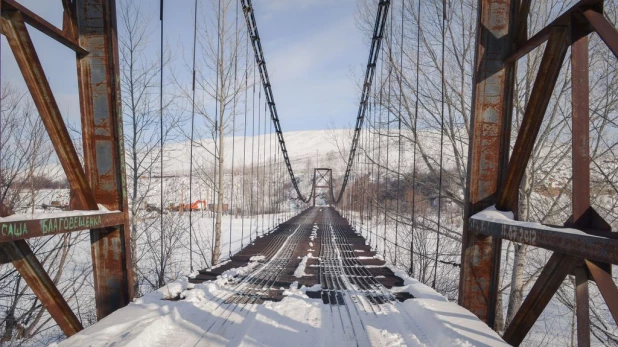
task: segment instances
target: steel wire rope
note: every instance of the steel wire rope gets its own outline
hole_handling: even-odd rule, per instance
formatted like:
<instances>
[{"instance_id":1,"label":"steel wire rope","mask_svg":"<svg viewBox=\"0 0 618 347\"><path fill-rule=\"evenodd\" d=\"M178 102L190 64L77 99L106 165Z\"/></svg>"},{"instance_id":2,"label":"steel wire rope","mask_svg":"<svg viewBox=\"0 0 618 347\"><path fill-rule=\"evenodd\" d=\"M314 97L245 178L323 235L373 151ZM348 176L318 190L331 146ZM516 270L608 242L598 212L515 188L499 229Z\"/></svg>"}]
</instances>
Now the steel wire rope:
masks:
<instances>
[{"instance_id":1,"label":"steel wire rope","mask_svg":"<svg viewBox=\"0 0 618 347\"><path fill-rule=\"evenodd\" d=\"M386 110L387 119L386 122L387 127L386 146L386 158L385 187L384 210L384 222L383 245L383 258L386 258L387 219L387 209L390 195L389 192L389 179L388 174L389 170L390 138L391 95L392 87L392 65L393 61L392 50L392 31L393 15L394 11L390 11L390 20L389 29L387 32L387 47L384 49L388 49L388 70L387 81L388 89L387 93ZM384 53L383 55L383 61L384 59Z\"/></svg>"},{"instance_id":2,"label":"steel wire rope","mask_svg":"<svg viewBox=\"0 0 618 347\"><path fill-rule=\"evenodd\" d=\"M300 200L307 203L311 197L305 198L300 191L297 180L294 174L288 154L276 107L274 100L274 95L270 83L260 39L251 0L240 0L242 4L243 10L245 17L248 33L251 39L256 62L260 71L261 80L270 111L271 118L275 128L282 152L290 178Z\"/></svg>"},{"instance_id":3,"label":"steel wire rope","mask_svg":"<svg viewBox=\"0 0 618 347\"><path fill-rule=\"evenodd\" d=\"M194 0L194 10L193 47L192 70L192 94L191 98L192 106L191 117L190 140L190 159L189 182L189 200L192 204L193 166L193 158L194 136L195 110L195 93L196 71L195 67L196 65L196 52L197 30L197 0ZM189 252L190 272L193 273L193 249L192 245L193 237L192 205L189 211Z\"/></svg>"},{"instance_id":4,"label":"steel wire rope","mask_svg":"<svg viewBox=\"0 0 618 347\"><path fill-rule=\"evenodd\" d=\"M232 148L231 171L230 198L228 212L230 215L229 240L228 255L230 259L232 256L232 228L234 205L233 206L234 196L234 171L235 149L236 118L237 102L237 79L238 57L238 47L239 43L238 34L238 3L236 3L235 16L235 36L234 59L234 69L233 76L234 80L233 85L233 97L232 104L233 102L232 119Z\"/></svg>"},{"instance_id":5,"label":"steel wire rope","mask_svg":"<svg viewBox=\"0 0 618 347\"><path fill-rule=\"evenodd\" d=\"M258 136L257 143L258 141L257 154L257 173L256 192L258 195L256 203L258 212L263 214L263 211L260 211L260 207L259 198L261 185L260 182L260 157L261 127L261 88L258 92ZM256 239L260 229L259 223L260 221L260 215L258 214L256 217Z\"/></svg>"},{"instance_id":6,"label":"steel wire rope","mask_svg":"<svg viewBox=\"0 0 618 347\"><path fill-rule=\"evenodd\" d=\"M266 181L266 131L267 118L266 115L267 107L265 100L264 109L264 118L263 137L263 144L262 148L263 154L263 159L262 166L263 164L262 175L262 213L261 217L262 223L262 235L266 234L265 233L265 206L266 186L267 182Z\"/></svg>"},{"instance_id":7,"label":"steel wire rope","mask_svg":"<svg viewBox=\"0 0 618 347\"><path fill-rule=\"evenodd\" d=\"M163 186L164 188L163 179L163 156L164 152L163 123L163 62L163 54L164 26L164 0L160 0L160 75L159 102L160 124L160 204L161 208L160 221L160 264L159 287L163 286L165 273L164 252L163 207L164 203Z\"/></svg>"},{"instance_id":8,"label":"steel wire rope","mask_svg":"<svg viewBox=\"0 0 618 347\"><path fill-rule=\"evenodd\" d=\"M367 132L371 137L371 158L370 162L371 168L371 194L369 204L369 221L367 224L367 228L370 229L375 221L373 220L375 213L374 195L376 194L376 187L374 175L375 165L375 161L372 159L375 157L376 147L376 139L375 134L370 131L368 126L367 128ZM373 96L369 105L369 113L372 127L375 127L376 121L376 92L377 88L374 84L373 91ZM371 247L372 235L373 234L369 234L369 244Z\"/></svg>"},{"instance_id":9,"label":"steel wire rope","mask_svg":"<svg viewBox=\"0 0 618 347\"><path fill-rule=\"evenodd\" d=\"M358 145L358 140L364 120L368 97L375 73L376 64L379 54L385 26L390 4L390 0L380 0L378 6L370 51L360 103L356 121L355 129L351 147L342 185L335 203L339 203L345 191L354 159L355 152Z\"/></svg>"},{"instance_id":10,"label":"steel wire rope","mask_svg":"<svg viewBox=\"0 0 618 347\"><path fill-rule=\"evenodd\" d=\"M269 143L269 160L271 164L269 168L269 205L271 217L269 223L273 224L269 227L271 231L274 226L274 220L271 218L274 217L273 210L272 192L273 188L272 186L273 184L272 163L273 162L272 143L272 123L270 123Z\"/></svg>"},{"instance_id":11,"label":"steel wire rope","mask_svg":"<svg viewBox=\"0 0 618 347\"><path fill-rule=\"evenodd\" d=\"M398 217L400 213L401 187L401 173L402 139L401 126L403 94L403 85L402 81L403 77L403 63L404 27L405 0L401 0L401 24L400 49L398 83L399 92L398 103L398 151L397 174L397 196L396 213ZM399 229L398 228L399 224L396 220L395 227L395 244L398 244ZM397 266L398 260L398 247L395 247L394 265Z\"/></svg>"},{"instance_id":12,"label":"steel wire rope","mask_svg":"<svg viewBox=\"0 0 618 347\"><path fill-rule=\"evenodd\" d=\"M399 245L396 246L403 250L408 251L410 251L419 256L428 260L433 261L435 260L435 257L432 257L422 253L416 252L406 247ZM458 267L460 266L460 263L454 261L450 261L438 260L438 263L449 265L452 265ZM455 254L446 254L449 256L460 256L460 252ZM395 246L395 245L393 241L389 240L386 241L390 243L394 246ZM375 232L370 232L373 233Z\"/></svg>"},{"instance_id":13,"label":"steel wire rope","mask_svg":"<svg viewBox=\"0 0 618 347\"><path fill-rule=\"evenodd\" d=\"M218 1L217 18L217 39L216 62L216 71L215 78L216 76L215 93L215 112L214 119L215 117L213 139L214 144L213 159L213 172L211 196L212 215L212 231L211 250L212 266L216 265L215 258L215 251L218 236L220 240L220 233L217 233L215 222L217 211L217 205L215 203L217 191L217 156L218 146L217 142L218 136L218 127L221 126L218 121L219 112L224 112L219 108L224 106L219 104L219 84L220 72L219 68L221 51L221 4L221 0Z\"/></svg>"},{"instance_id":14,"label":"steel wire rope","mask_svg":"<svg viewBox=\"0 0 618 347\"><path fill-rule=\"evenodd\" d=\"M414 109L414 118L412 130L414 134L413 151L412 188L413 192L412 197L411 222L412 221L410 244L410 248L411 252L410 257L410 275L414 277L414 258L413 254L414 246L414 240L416 229L416 194L417 186L416 188L417 166L416 168L417 158L418 130L417 127L419 104L419 84L420 62L420 43L421 21L421 0L418 0L417 15L417 35L416 60L415 83L415 93L416 93Z\"/></svg>"},{"instance_id":15,"label":"steel wire rope","mask_svg":"<svg viewBox=\"0 0 618 347\"><path fill-rule=\"evenodd\" d=\"M378 145L377 166L377 182L376 205L376 252L379 252L379 235L377 231L379 228L379 217L380 215L379 204L381 193L381 169L382 165L380 163L382 159L382 133L381 129L383 125L383 108L384 102L383 98L384 90L384 86L382 82L384 78L384 49L382 46L382 56L380 60L380 73L379 84L380 86L378 98L378 111L379 118L377 122L378 140ZM384 206L384 210L387 208Z\"/></svg>"},{"instance_id":16,"label":"steel wire rope","mask_svg":"<svg viewBox=\"0 0 618 347\"><path fill-rule=\"evenodd\" d=\"M255 144L255 87L256 83L255 68L255 62L253 62L253 81L252 111L252 129L251 152L251 173L250 196L250 217L249 224L250 242L252 242L253 217L254 213L253 194L255 182L254 175L254 168L255 160L254 162Z\"/></svg>"},{"instance_id":17,"label":"steel wire rope","mask_svg":"<svg viewBox=\"0 0 618 347\"><path fill-rule=\"evenodd\" d=\"M439 174L438 200L437 223L437 234L436 249L432 287L435 289L437 277L437 268L439 253L441 220L442 200L443 178L443 158L444 136L444 113L445 101L444 97L445 87L445 33L446 11L446 0L442 0L442 5L441 40L442 38L441 47L441 119L440 123L441 129L440 137Z\"/></svg>"},{"instance_id":18,"label":"steel wire rope","mask_svg":"<svg viewBox=\"0 0 618 347\"><path fill-rule=\"evenodd\" d=\"M243 135L243 155L242 178L242 192L241 215L241 249L244 248L244 231L245 213L246 191L245 187L246 177L246 149L247 127L248 99L248 90L249 68L248 63L249 59L248 50L248 36L245 45L245 85L244 112Z\"/></svg>"}]
</instances>

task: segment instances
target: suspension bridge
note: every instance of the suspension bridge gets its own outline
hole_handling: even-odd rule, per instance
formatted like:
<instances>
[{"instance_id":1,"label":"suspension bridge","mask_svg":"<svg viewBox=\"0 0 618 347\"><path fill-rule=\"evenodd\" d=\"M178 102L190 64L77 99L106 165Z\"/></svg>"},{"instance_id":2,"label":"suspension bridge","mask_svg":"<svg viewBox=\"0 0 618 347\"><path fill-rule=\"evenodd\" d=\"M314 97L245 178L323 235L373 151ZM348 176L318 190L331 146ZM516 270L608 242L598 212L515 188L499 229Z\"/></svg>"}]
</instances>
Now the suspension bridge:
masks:
<instances>
[{"instance_id":1,"label":"suspension bridge","mask_svg":"<svg viewBox=\"0 0 618 347\"><path fill-rule=\"evenodd\" d=\"M159 192L159 201L146 207L158 224L160 249L149 249L157 264L159 291L135 299L131 207L127 186L116 7L116 0L62 0L63 24L59 29L17 1L0 0L2 32L17 63L70 186L70 202L63 212L35 214L18 212L4 200L0 206L0 261L12 264L67 338L62 345L420 345L521 345L567 276L574 278L576 342L581 346L591 345L590 282L595 284L615 325L618 320L618 292L611 267L618 263L618 237L591 199L591 174L590 129L589 37L598 37L615 65L618 54L618 33L606 16L604 0L580 0L554 17L544 28L528 35L528 19L532 0L478 0L474 66L467 73L472 76L470 117L461 127L469 129L464 186L457 187L463 198L463 232L454 236L450 226L462 222L444 215L454 199L446 178L453 163L447 157L454 130L446 126L450 114L447 73L449 1L437 2L440 13L428 12L421 1L371 0L372 20L369 52L349 148L336 167L314 167L311 173L301 172L291 156L279 114L255 15L261 7L248 0L234 2L233 26L237 29L231 39L236 43L226 69L223 39L215 41L213 96L211 167L200 167L196 158L201 143L195 128L200 114L197 50L198 1L194 1L190 127L187 134L189 158L187 195L174 204L168 196L170 189L164 125L164 37L165 3L160 0L159 136L152 190ZM571 102L568 122L571 128L570 217L559 226L520 220L519 191L563 67L568 67ZM89 230L97 322L86 328L26 240ZM82 150L80 159L41 64L44 54L35 50L29 32L37 30L75 52L80 100ZM510 322L504 328L497 328L503 248L503 240L547 250L548 257ZM537 48L543 51L513 139L514 90L520 61ZM185 218L189 261L183 278L167 283L173 251L168 220ZM427 97L436 105L433 116L438 126L428 130L421 125L422 85L431 81L438 94ZM438 292L442 272L459 273L456 295ZM416 44L412 80L403 78L406 39ZM421 197L420 172L426 169L433 178L434 190ZM197 196L198 170L208 171L207 197ZM421 80L422 59L435 61L436 73L425 81ZM435 217L419 216L420 203L434 208ZM216 14L218 37L223 37L221 0ZM421 18L431 17L436 26L429 36ZM457 239L461 247L453 252L444 246L448 239ZM420 49L422 40L437 40L431 52ZM207 246L198 234L206 228L213 233ZM434 142L431 152L421 148L421 141ZM232 95L219 88L232 80ZM606 183L615 189L616 182L604 175ZM205 210L211 216L206 226L202 217ZM432 228L418 225L422 217ZM405 149L404 140L411 139L412 147ZM407 195L404 180L413 187ZM235 230L234 217L243 223ZM409 104L405 90L413 91Z\"/></svg>"}]
</instances>

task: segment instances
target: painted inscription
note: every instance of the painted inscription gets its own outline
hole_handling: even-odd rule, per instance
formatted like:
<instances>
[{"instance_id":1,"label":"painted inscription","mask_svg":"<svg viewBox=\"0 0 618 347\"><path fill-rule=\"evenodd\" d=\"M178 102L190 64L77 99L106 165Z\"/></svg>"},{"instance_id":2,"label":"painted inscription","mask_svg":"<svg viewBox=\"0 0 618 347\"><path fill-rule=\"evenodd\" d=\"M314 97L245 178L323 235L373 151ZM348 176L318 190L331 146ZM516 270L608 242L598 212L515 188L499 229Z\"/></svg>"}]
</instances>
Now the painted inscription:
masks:
<instances>
[{"instance_id":1,"label":"painted inscription","mask_svg":"<svg viewBox=\"0 0 618 347\"><path fill-rule=\"evenodd\" d=\"M536 245L536 241L537 237L536 232L537 231L524 228L511 228L507 230L502 230L501 234L501 238L510 240L512 241L529 245Z\"/></svg>"},{"instance_id":2,"label":"painted inscription","mask_svg":"<svg viewBox=\"0 0 618 347\"><path fill-rule=\"evenodd\" d=\"M41 230L43 235L50 233L57 233L77 229L90 229L99 227L101 224L101 216L76 216L78 217L57 218L49 219L45 219L41 220Z\"/></svg>"},{"instance_id":3,"label":"painted inscription","mask_svg":"<svg viewBox=\"0 0 618 347\"><path fill-rule=\"evenodd\" d=\"M44 219L40 220L41 231L41 235L84 229L93 229L101 227L102 223L102 219L100 215L98 216L86 216L64 217ZM17 238L22 238L27 235L28 235L29 231L25 222L8 222L0 224L0 234L2 237Z\"/></svg>"},{"instance_id":4,"label":"painted inscription","mask_svg":"<svg viewBox=\"0 0 618 347\"><path fill-rule=\"evenodd\" d=\"M19 223L7 223L3 224L0 228L0 232L2 236L11 237L20 237L27 234L28 232L26 223L21 222L21 223L17 222Z\"/></svg>"}]
</instances>

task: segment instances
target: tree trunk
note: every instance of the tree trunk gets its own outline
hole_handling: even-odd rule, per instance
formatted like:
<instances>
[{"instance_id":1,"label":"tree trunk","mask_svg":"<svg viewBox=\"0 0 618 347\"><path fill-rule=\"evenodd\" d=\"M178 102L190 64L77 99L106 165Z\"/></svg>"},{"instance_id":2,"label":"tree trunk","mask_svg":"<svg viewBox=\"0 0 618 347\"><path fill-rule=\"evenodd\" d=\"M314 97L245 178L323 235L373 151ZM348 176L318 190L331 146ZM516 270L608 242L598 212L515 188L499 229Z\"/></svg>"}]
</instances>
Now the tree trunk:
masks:
<instances>
[{"instance_id":1,"label":"tree trunk","mask_svg":"<svg viewBox=\"0 0 618 347\"><path fill-rule=\"evenodd\" d=\"M522 244L514 243L514 255L511 282L511 289L509 299L506 321L505 322L507 327L514 317L520 307L523 300L524 282L524 270L527 246ZM529 208L529 194L531 190L531 183L532 179L530 176L531 171L527 170L522 180L520 191L523 192L520 194L519 213L519 220L528 220Z\"/></svg>"},{"instance_id":2,"label":"tree trunk","mask_svg":"<svg viewBox=\"0 0 618 347\"><path fill-rule=\"evenodd\" d=\"M496 318L495 320L493 329L498 332L504 331L504 326L505 328L504 321L503 299L501 294L500 292L497 296L496 311Z\"/></svg>"},{"instance_id":3,"label":"tree trunk","mask_svg":"<svg viewBox=\"0 0 618 347\"><path fill-rule=\"evenodd\" d=\"M511 284L511 289L510 293L506 321L506 326L508 326L514 317L520 306L523 300L523 290L524 282L523 273L527 248L526 245L518 244L514 244L514 257Z\"/></svg>"}]
</instances>

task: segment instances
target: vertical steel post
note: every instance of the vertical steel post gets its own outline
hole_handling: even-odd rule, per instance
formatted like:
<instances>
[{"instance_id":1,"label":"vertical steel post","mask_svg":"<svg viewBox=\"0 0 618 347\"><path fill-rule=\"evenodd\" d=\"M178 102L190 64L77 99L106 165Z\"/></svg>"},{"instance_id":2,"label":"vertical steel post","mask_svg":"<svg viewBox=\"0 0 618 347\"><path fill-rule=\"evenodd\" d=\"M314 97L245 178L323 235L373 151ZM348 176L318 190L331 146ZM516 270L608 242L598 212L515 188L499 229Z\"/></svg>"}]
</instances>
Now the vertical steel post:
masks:
<instances>
[{"instance_id":1,"label":"vertical steel post","mask_svg":"<svg viewBox=\"0 0 618 347\"><path fill-rule=\"evenodd\" d=\"M81 109L85 168L87 177L97 202L110 210L119 210L125 213L124 224L117 227L97 230L91 230L91 242L97 310L99 320L132 301L132 274L130 244L130 234L128 228L128 216L125 173L119 74L115 0L76 0L75 5L75 16L79 44L90 52L87 56L77 56L78 79Z\"/></svg>"},{"instance_id":2,"label":"vertical steel post","mask_svg":"<svg viewBox=\"0 0 618 347\"><path fill-rule=\"evenodd\" d=\"M572 152L573 182L572 201L573 215L572 222L577 223L590 207L590 181L589 118L589 84L588 53L588 36L576 25L572 25L571 30L571 36L572 44L571 48L572 104Z\"/></svg>"},{"instance_id":3,"label":"vertical steel post","mask_svg":"<svg viewBox=\"0 0 618 347\"><path fill-rule=\"evenodd\" d=\"M576 17L572 15L571 36L571 49L572 103L572 164L573 176L572 199L572 222L577 224L588 222L582 221L590 207L590 161L589 138L589 125L590 121L589 106L588 33L576 24ZM589 305L588 273L584 263L575 267L576 283L577 340L579 346L590 346L590 328Z\"/></svg>"},{"instance_id":4,"label":"vertical steel post","mask_svg":"<svg viewBox=\"0 0 618 347\"><path fill-rule=\"evenodd\" d=\"M478 234L468 227L468 219L474 214L495 203L495 197L507 163L510 137L514 72L514 65L504 63L504 59L511 52L515 34L513 21L517 0L478 0L478 13L472 113L467 182L465 201L464 227L462 245L462 262L460 280L459 303L492 327L494 323L498 290L498 282L500 262L501 240Z\"/></svg>"}]
</instances>

